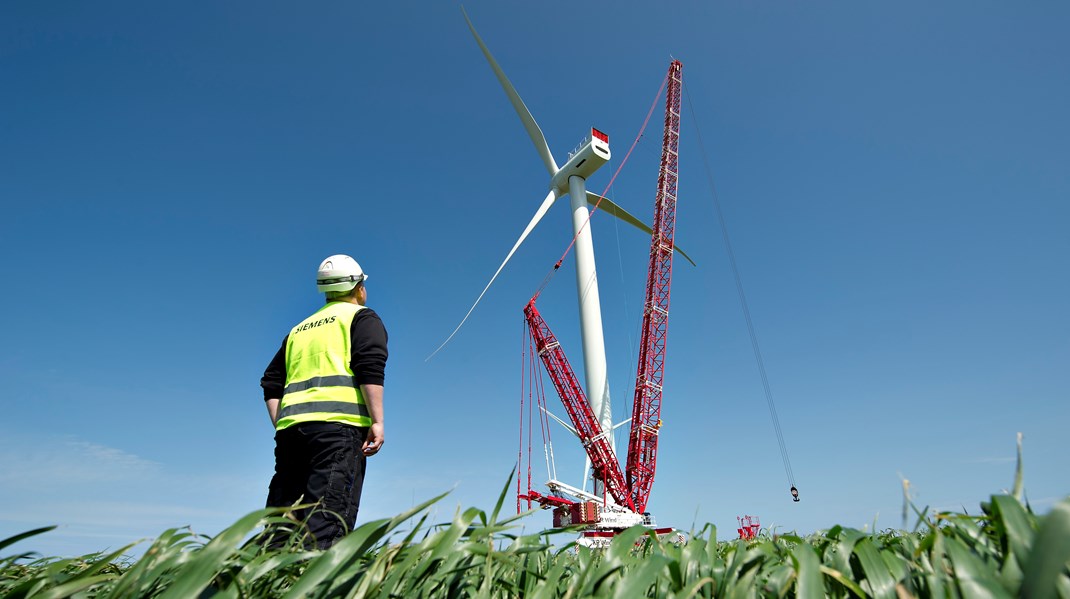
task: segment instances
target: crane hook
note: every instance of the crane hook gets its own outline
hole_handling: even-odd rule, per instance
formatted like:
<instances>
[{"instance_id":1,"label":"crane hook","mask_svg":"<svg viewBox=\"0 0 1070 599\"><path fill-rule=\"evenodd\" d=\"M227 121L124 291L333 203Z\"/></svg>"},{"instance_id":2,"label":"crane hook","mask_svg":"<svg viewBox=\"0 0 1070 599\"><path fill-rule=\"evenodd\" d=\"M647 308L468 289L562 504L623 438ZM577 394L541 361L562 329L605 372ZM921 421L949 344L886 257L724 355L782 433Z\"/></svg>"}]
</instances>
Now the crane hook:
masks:
<instances>
[{"instance_id":1,"label":"crane hook","mask_svg":"<svg viewBox=\"0 0 1070 599\"><path fill-rule=\"evenodd\" d=\"M790 489L791 494L794 502L798 502L800 501L798 489L793 485Z\"/></svg>"}]
</instances>

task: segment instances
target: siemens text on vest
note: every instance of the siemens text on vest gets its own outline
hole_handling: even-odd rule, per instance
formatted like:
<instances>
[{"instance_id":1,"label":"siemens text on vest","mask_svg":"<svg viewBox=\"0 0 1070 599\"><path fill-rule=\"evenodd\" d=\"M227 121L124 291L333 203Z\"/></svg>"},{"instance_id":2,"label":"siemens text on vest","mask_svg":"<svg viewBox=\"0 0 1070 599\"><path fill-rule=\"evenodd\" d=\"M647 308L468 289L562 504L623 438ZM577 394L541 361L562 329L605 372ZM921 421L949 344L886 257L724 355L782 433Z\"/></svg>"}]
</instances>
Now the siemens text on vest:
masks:
<instances>
[{"instance_id":1,"label":"siemens text on vest","mask_svg":"<svg viewBox=\"0 0 1070 599\"><path fill-rule=\"evenodd\" d=\"M294 328L293 333L301 332L305 330L323 325L332 323L336 321L337 316L332 315L328 318L326 318L316 321L307 323L303 325Z\"/></svg>"}]
</instances>

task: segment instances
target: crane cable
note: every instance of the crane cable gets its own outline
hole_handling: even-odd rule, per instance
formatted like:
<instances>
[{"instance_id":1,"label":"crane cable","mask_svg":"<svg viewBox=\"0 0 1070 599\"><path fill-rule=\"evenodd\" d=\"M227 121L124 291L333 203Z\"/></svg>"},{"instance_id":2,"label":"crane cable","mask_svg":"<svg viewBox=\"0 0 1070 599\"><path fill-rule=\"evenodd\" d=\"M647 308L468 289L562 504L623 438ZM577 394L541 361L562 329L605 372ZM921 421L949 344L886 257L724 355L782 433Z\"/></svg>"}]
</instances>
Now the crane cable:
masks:
<instances>
[{"instance_id":1,"label":"crane cable","mask_svg":"<svg viewBox=\"0 0 1070 599\"><path fill-rule=\"evenodd\" d=\"M725 246L733 274L738 295L740 300L753 350L763 386L772 422L793 500L799 502L798 493L782 429L777 414L771 389L743 287L741 277L727 229L726 221L717 195L708 159L689 92L685 83L684 89L695 126L698 141L714 207L717 214Z\"/></svg>"},{"instance_id":2,"label":"crane cable","mask_svg":"<svg viewBox=\"0 0 1070 599\"><path fill-rule=\"evenodd\" d=\"M532 299L536 299L542 292L556 273L576 242L580 234L588 225L593 214L597 211L603 197L606 197L624 166L628 161L632 153L644 135L647 126L652 116L660 98L668 82L668 75L666 75L637 134L630 147L594 206L589 211L586 219L577 231L559 259L545 277L535 293Z\"/></svg>"},{"instance_id":3,"label":"crane cable","mask_svg":"<svg viewBox=\"0 0 1070 599\"><path fill-rule=\"evenodd\" d=\"M522 327L521 361L520 425L517 467L517 511L521 512L521 494L529 495L532 489L532 429L536 413L539 419L544 458L547 474L550 479L556 479L556 466L554 462L548 408L543 380L539 366L536 347L530 331L530 324L525 320ZM521 487L526 459L526 489ZM527 453L525 458L524 451L525 431L527 436ZM528 413L525 420L525 397L526 395ZM530 508L531 498L528 502Z\"/></svg>"}]
</instances>

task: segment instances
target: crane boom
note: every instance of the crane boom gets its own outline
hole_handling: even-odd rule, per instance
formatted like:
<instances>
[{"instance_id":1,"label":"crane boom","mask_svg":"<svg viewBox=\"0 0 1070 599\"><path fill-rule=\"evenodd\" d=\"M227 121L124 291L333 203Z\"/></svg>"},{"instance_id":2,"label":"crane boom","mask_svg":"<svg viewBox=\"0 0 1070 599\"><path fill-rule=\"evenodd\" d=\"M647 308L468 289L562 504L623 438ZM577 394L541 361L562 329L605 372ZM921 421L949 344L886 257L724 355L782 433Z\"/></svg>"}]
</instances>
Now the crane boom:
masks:
<instances>
[{"instance_id":1,"label":"crane boom","mask_svg":"<svg viewBox=\"0 0 1070 599\"><path fill-rule=\"evenodd\" d=\"M662 155L658 181L642 329L626 469L627 481L631 501L636 511L645 512L655 474L666 347L676 212L682 71L682 62L674 60L669 67Z\"/></svg>"},{"instance_id":2,"label":"crane boom","mask_svg":"<svg viewBox=\"0 0 1070 599\"><path fill-rule=\"evenodd\" d=\"M535 297L525 306L524 313L536 350L545 367L590 459L596 477L604 482L606 490L618 505L634 510L622 471L610 444L608 435L602 428L587 400L583 390L559 343L535 307Z\"/></svg>"}]
</instances>

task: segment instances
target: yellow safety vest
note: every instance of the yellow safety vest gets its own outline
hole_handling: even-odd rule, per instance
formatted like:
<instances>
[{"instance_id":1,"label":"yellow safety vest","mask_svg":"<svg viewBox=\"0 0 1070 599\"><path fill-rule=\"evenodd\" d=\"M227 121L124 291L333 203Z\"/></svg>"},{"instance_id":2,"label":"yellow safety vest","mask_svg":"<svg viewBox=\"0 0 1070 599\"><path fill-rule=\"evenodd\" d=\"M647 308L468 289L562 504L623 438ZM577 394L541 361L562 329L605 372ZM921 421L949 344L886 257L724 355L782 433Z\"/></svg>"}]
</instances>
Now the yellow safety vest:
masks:
<instances>
[{"instance_id":1,"label":"yellow safety vest","mask_svg":"<svg viewBox=\"0 0 1070 599\"><path fill-rule=\"evenodd\" d=\"M347 302L330 302L293 328L288 336L285 355L286 371L286 383L279 407L276 430L281 430L302 422L336 422L368 428L372 423L365 401L351 369L351 325L355 315L364 307Z\"/></svg>"}]
</instances>

